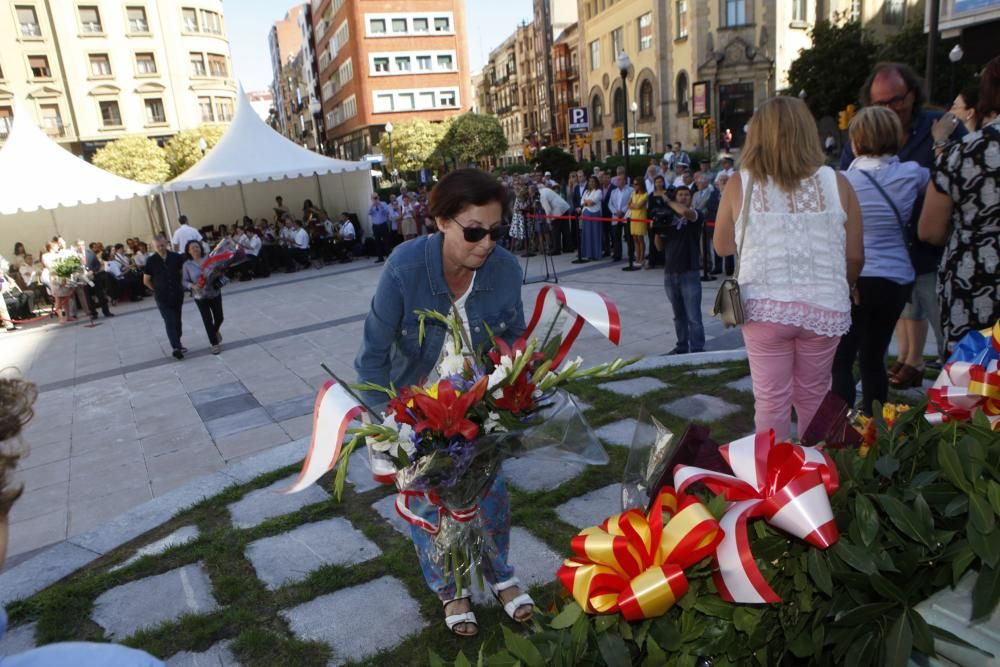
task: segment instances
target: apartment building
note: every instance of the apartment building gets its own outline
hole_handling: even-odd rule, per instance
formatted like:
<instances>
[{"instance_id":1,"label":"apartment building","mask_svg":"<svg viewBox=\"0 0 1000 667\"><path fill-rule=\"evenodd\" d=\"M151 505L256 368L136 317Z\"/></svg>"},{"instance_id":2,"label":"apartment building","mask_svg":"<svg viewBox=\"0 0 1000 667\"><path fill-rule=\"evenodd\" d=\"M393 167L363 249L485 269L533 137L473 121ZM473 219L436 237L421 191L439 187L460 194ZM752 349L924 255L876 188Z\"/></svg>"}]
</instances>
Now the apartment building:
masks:
<instances>
[{"instance_id":1,"label":"apartment building","mask_svg":"<svg viewBox=\"0 0 1000 667\"><path fill-rule=\"evenodd\" d=\"M268 42L272 71L272 91L276 113L274 118L276 130L289 139L298 140L299 131L296 127L298 114L297 83L300 74L293 69L292 63L302 50L303 34L299 21L301 15L305 13L308 5L300 4L289 9L284 18L273 24L268 35Z\"/></svg>"},{"instance_id":2,"label":"apartment building","mask_svg":"<svg viewBox=\"0 0 1000 667\"><path fill-rule=\"evenodd\" d=\"M572 153L576 154L575 140L568 132L569 108L581 106L579 59L579 34L577 24L573 22L557 36L553 44L551 58L553 74L554 134L551 144L560 146Z\"/></svg>"},{"instance_id":3,"label":"apartment building","mask_svg":"<svg viewBox=\"0 0 1000 667\"><path fill-rule=\"evenodd\" d=\"M443 121L473 107L467 58L465 3L459 0L313 0L312 5L313 29L323 113L324 139L327 154L344 159L358 159L375 151L387 123L419 118L430 121Z\"/></svg>"},{"instance_id":4,"label":"apartment building","mask_svg":"<svg viewBox=\"0 0 1000 667\"><path fill-rule=\"evenodd\" d=\"M180 130L206 123L227 122L233 117L237 88L233 79L221 0L88 0L14 0L0 18L0 126L0 142L6 137L16 99L48 135L74 153L89 159L98 148L123 135L141 134L162 142Z\"/></svg>"},{"instance_id":5,"label":"apartment building","mask_svg":"<svg viewBox=\"0 0 1000 667\"><path fill-rule=\"evenodd\" d=\"M481 96L485 113L495 116L500 124L507 140L508 149L500 158L501 164L510 164L523 160L523 146L525 128L521 114L521 89L518 84L519 66L517 55L516 33L515 32L489 54L488 62L483 72L482 86L484 91Z\"/></svg>"},{"instance_id":6,"label":"apartment building","mask_svg":"<svg viewBox=\"0 0 1000 667\"><path fill-rule=\"evenodd\" d=\"M556 40L569 26L577 22L577 0L533 0L533 18L535 49L536 55L535 70L545 81L544 95L539 104L539 133L544 144L558 143L554 135L556 124L554 115L555 103L553 46Z\"/></svg>"}]
</instances>

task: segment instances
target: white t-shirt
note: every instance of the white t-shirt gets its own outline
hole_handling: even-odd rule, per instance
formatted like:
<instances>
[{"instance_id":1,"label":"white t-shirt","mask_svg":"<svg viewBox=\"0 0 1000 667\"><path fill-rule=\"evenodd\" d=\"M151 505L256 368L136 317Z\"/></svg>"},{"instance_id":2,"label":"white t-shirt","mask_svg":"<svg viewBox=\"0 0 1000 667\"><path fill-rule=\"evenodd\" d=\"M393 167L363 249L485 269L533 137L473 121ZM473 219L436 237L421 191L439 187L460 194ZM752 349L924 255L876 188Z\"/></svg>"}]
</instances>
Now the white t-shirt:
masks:
<instances>
[{"instance_id":1,"label":"white t-shirt","mask_svg":"<svg viewBox=\"0 0 1000 667\"><path fill-rule=\"evenodd\" d=\"M106 271L115 277L116 279L121 277L122 270L120 265L117 261L113 260L104 263L105 272Z\"/></svg>"},{"instance_id":2,"label":"white t-shirt","mask_svg":"<svg viewBox=\"0 0 1000 667\"><path fill-rule=\"evenodd\" d=\"M300 228L295 230L293 238L296 249L309 249L309 235L305 228Z\"/></svg>"},{"instance_id":3,"label":"white t-shirt","mask_svg":"<svg viewBox=\"0 0 1000 667\"><path fill-rule=\"evenodd\" d=\"M353 223L349 220L343 222L340 228L339 233L343 240L353 240L356 238L356 234Z\"/></svg>"},{"instance_id":4,"label":"white t-shirt","mask_svg":"<svg viewBox=\"0 0 1000 667\"><path fill-rule=\"evenodd\" d=\"M256 256L259 254L262 244L260 237L256 234L251 237L244 233L239 242L240 246L244 248L247 255Z\"/></svg>"},{"instance_id":5,"label":"white t-shirt","mask_svg":"<svg viewBox=\"0 0 1000 667\"><path fill-rule=\"evenodd\" d=\"M177 252L183 253L187 244L191 241L202 241L203 238L200 232L187 224L182 224L174 233L171 240Z\"/></svg>"}]
</instances>

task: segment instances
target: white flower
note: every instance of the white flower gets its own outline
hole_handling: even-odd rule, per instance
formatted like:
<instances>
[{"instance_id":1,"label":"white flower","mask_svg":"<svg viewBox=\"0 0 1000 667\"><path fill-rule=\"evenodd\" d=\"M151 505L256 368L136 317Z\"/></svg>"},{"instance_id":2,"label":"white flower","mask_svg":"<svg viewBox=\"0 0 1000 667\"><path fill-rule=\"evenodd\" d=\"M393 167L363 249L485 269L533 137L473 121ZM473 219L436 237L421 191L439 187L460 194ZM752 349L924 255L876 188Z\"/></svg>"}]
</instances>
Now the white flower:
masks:
<instances>
[{"instance_id":1,"label":"white flower","mask_svg":"<svg viewBox=\"0 0 1000 667\"><path fill-rule=\"evenodd\" d=\"M409 457L416 451L412 439L414 432L409 424L397 424L393 415L388 415L381 426L392 429L396 432L394 437L383 439L379 439L373 436L367 437L367 443L374 451L387 453L394 458L398 456L400 447Z\"/></svg>"},{"instance_id":2,"label":"white flower","mask_svg":"<svg viewBox=\"0 0 1000 667\"><path fill-rule=\"evenodd\" d=\"M495 432L506 432L508 429L499 423L500 415L495 412L490 412L488 418L484 421L483 428L485 433L488 434Z\"/></svg>"},{"instance_id":3,"label":"white flower","mask_svg":"<svg viewBox=\"0 0 1000 667\"><path fill-rule=\"evenodd\" d=\"M464 370L465 364L465 358L461 353L457 354L451 349L446 349L446 353L438 365L438 372L441 377L446 377L459 374Z\"/></svg>"},{"instance_id":4,"label":"white flower","mask_svg":"<svg viewBox=\"0 0 1000 667\"><path fill-rule=\"evenodd\" d=\"M494 391L493 390L492 396L495 400L499 400L503 398L503 393L502 389L499 388Z\"/></svg>"},{"instance_id":5,"label":"white flower","mask_svg":"<svg viewBox=\"0 0 1000 667\"><path fill-rule=\"evenodd\" d=\"M506 381L513 368L513 362L510 357L505 356L500 359L500 363L496 367L494 371L490 374L488 382L488 389L492 390L505 381Z\"/></svg>"}]
</instances>

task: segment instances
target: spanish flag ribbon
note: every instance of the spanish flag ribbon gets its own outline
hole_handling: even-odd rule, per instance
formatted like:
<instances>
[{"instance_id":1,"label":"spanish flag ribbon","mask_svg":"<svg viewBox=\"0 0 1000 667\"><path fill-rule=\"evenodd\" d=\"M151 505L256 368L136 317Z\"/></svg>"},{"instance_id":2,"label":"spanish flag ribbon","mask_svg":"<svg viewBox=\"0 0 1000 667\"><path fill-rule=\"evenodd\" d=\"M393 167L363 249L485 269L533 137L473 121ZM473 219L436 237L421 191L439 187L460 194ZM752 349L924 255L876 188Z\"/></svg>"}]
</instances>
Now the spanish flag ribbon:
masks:
<instances>
[{"instance_id":1,"label":"spanish flag ribbon","mask_svg":"<svg viewBox=\"0 0 1000 667\"><path fill-rule=\"evenodd\" d=\"M589 613L606 614L621 612L627 620L634 621L663 615L689 589L684 570L712 554L723 537L719 524L704 505L695 497L680 495L671 487L664 487L658 495L648 516L635 509L610 517L599 526L584 529L570 542L575 557L566 560L558 572L558 577L584 610Z\"/></svg>"},{"instance_id":2,"label":"spanish flag ribbon","mask_svg":"<svg viewBox=\"0 0 1000 667\"><path fill-rule=\"evenodd\" d=\"M1000 431L1000 320L990 329L970 332L963 337L932 387L927 391L929 402L925 418L933 424L953 420L969 420L977 409L982 410L991 424L994 431Z\"/></svg>"}]
</instances>

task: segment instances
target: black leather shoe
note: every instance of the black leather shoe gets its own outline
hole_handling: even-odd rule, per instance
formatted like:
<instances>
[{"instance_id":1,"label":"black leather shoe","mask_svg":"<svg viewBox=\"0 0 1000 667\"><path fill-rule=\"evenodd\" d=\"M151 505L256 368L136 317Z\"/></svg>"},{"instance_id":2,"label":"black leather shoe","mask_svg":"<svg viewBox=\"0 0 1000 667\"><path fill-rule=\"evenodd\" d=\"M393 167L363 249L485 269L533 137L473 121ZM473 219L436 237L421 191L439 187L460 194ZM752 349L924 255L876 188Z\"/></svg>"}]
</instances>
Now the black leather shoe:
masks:
<instances>
[{"instance_id":1,"label":"black leather shoe","mask_svg":"<svg viewBox=\"0 0 1000 667\"><path fill-rule=\"evenodd\" d=\"M686 354L688 353L688 350L682 348L676 347L670 351L666 353L668 356Z\"/></svg>"},{"instance_id":2,"label":"black leather shoe","mask_svg":"<svg viewBox=\"0 0 1000 667\"><path fill-rule=\"evenodd\" d=\"M184 358L184 354L182 350L180 349L175 349L172 354L175 359L181 360Z\"/></svg>"}]
</instances>

